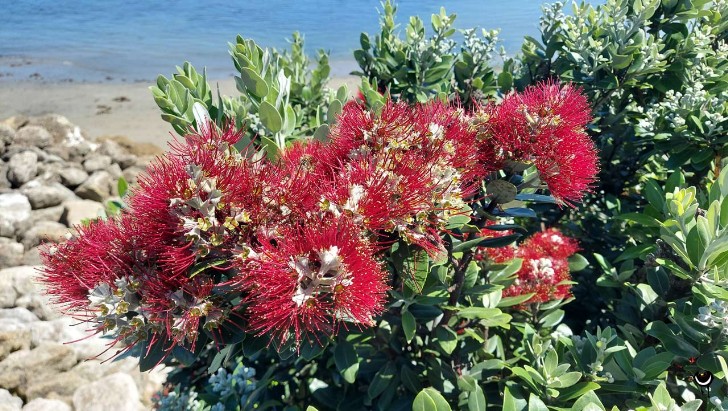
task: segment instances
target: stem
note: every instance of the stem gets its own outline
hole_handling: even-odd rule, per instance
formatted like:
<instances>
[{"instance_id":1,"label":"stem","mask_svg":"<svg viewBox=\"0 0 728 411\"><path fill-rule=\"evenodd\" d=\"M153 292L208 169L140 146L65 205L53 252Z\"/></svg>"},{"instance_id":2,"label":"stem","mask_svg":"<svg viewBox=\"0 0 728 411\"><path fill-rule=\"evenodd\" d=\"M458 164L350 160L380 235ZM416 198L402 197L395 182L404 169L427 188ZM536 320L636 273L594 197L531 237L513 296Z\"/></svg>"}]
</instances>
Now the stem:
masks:
<instances>
[{"instance_id":1,"label":"stem","mask_svg":"<svg viewBox=\"0 0 728 411\"><path fill-rule=\"evenodd\" d=\"M450 296L448 301L448 305L454 307L459 299L461 294L464 283L466 269L473 257L472 249L465 252L463 257L459 264L456 266L454 280L453 279L454 284L449 288ZM441 321L445 325L454 314L455 310L446 310Z\"/></svg>"}]
</instances>

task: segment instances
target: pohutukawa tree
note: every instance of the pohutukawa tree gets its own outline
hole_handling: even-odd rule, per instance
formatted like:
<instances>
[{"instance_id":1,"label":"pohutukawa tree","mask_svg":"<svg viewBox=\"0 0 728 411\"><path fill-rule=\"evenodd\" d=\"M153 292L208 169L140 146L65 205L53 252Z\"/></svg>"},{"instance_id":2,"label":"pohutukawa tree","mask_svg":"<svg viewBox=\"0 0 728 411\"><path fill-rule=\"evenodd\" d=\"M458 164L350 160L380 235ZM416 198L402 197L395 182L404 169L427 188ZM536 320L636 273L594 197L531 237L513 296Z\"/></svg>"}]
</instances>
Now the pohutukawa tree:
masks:
<instances>
[{"instance_id":1,"label":"pohutukawa tree","mask_svg":"<svg viewBox=\"0 0 728 411\"><path fill-rule=\"evenodd\" d=\"M181 352L198 353L211 343L217 350L232 344L247 346L246 335L259 337L278 351L328 344L338 332L381 327L383 314L404 311L393 301L438 289L447 293L448 306L440 326L463 332L459 309L468 305L462 294L471 264L502 265L518 260L521 267L505 277L502 296L517 298L520 306L569 299L570 280L567 258L578 250L577 242L553 230L538 234L517 247L508 245L518 238L511 220L528 212L522 201L545 201L571 207L589 189L598 170L597 152L583 130L591 118L585 97L570 85L551 82L506 96L500 104L490 103L468 110L438 101L413 106L388 100L374 108L362 100L346 103L324 142L306 138L284 145L275 155L263 156L256 142L239 145L244 131L203 117L151 165L127 199L128 207L120 215L79 228L76 236L64 244L47 246L42 254L47 291L71 314L86 321L94 332L110 335L128 350L138 345L145 369ZM430 268L438 265L454 269L437 280L427 279Z\"/></svg>"}]
</instances>

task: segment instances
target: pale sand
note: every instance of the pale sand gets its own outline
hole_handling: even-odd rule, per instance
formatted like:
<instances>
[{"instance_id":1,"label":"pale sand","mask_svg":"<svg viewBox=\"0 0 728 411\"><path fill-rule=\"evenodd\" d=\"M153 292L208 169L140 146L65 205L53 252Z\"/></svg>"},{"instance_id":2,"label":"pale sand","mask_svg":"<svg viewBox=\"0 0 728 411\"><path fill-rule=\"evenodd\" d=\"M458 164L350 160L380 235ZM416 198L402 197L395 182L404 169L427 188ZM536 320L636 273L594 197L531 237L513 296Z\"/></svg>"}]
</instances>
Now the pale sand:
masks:
<instances>
[{"instance_id":1,"label":"pale sand","mask_svg":"<svg viewBox=\"0 0 728 411\"><path fill-rule=\"evenodd\" d=\"M19 115L34 116L52 113L61 114L80 127L86 136L90 138L120 135L139 142L153 143L163 147L171 140L173 131L169 124L160 118L160 111L153 99L149 87L154 83L100 83L90 84L56 83L47 84L30 82L9 83L1 82L0 87L0 121L9 117ZM214 91L218 85L222 95L238 95L233 78L209 82ZM329 87L335 89L346 82L351 93L356 90L360 81L358 77L348 76L332 79L329 83Z\"/></svg>"}]
</instances>

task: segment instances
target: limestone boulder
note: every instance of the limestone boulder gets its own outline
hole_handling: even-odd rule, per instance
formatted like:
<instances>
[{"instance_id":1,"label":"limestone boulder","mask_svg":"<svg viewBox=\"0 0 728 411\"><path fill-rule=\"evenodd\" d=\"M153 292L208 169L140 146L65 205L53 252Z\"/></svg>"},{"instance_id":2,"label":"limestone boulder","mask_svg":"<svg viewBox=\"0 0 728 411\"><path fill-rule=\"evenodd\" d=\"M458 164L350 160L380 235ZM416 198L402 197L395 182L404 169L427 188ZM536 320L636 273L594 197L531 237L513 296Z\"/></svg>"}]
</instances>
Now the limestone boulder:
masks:
<instances>
[{"instance_id":1,"label":"limestone boulder","mask_svg":"<svg viewBox=\"0 0 728 411\"><path fill-rule=\"evenodd\" d=\"M32 151L24 151L11 155L8 165L7 178L14 187L18 187L33 179L38 174L38 155Z\"/></svg>"}]
</instances>

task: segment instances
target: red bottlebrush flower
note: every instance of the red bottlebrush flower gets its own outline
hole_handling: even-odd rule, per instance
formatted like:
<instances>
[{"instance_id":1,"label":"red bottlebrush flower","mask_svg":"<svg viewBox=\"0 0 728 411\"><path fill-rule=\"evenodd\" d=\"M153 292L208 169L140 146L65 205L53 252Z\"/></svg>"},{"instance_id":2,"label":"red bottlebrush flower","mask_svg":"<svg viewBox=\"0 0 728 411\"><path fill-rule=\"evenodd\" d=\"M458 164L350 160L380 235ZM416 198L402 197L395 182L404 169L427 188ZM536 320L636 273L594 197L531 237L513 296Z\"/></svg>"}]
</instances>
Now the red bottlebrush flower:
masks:
<instances>
[{"instance_id":1,"label":"red bottlebrush flower","mask_svg":"<svg viewBox=\"0 0 728 411\"><path fill-rule=\"evenodd\" d=\"M262 249L253 260L245 281L248 287L246 300L250 317L250 327L261 335L268 334L284 343L291 338L298 344L305 338L309 340L316 339L318 333L329 334L345 322L368 325L373 322L372 317L382 312L387 289L385 273L373 256L373 250L360 236L355 226L344 218L334 222L310 221L307 225L283 227L279 237L264 239Z\"/></svg>"},{"instance_id":2,"label":"red bottlebrush flower","mask_svg":"<svg viewBox=\"0 0 728 411\"><path fill-rule=\"evenodd\" d=\"M580 250L577 240L566 236L556 229L552 228L536 233L529 238L522 246L538 250L541 254L563 259L568 258Z\"/></svg>"},{"instance_id":3,"label":"red bottlebrush flower","mask_svg":"<svg viewBox=\"0 0 728 411\"><path fill-rule=\"evenodd\" d=\"M501 247L480 247L476 249L474 256L475 260L481 260L488 258L494 262L499 263L503 263L511 260L516 257L516 247L512 245ZM500 224L496 221L487 220L484 229L481 229L479 236L485 238L497 238L513 234L513 230L499 230L489 229L488 227Z\"/></svg>"},{"instance_id":4,"label":"red bottlebrush flower","mask_svg":"<svg viewBox=\"0 0 728 411\"><path fill-rule=\"evenodd\" d=\"M148 167L146 175L141 176L130 200L133 215L149 233L141 239L144 248L156 257L162 271L168 271L170 276L184 276L195 262L211 253L219 252L246 241L256 223L267 219L263 206L264 175L256 171L260 166L251 163L231 148L231 143L240 136L232 130L219 131L213 124L202 133L185 136L185 143L175 142L171 151Z\"/></svg>"},{"instance_id":5,"label":"red bottlebrush flower","mask_svg":"<svg viewBox=\"0 0 728 411\"><path fill-rule=\"evenodd\" d=\"M513 296L534 293L533 297L523 304L538 303L567 298L571 295L570 291L571 287L568 258L579 250L576 240L565 236L555 229L550 229L543 232L535 234L520 245L515 251L514 256L523 259L521 268L516 274L516 281L502 292L504 296Z\"/></svg>"},{"instance_id":6,"label":"red bottlebrush flower","mask_svg":"<svg viewBox=\"0 0 728 411\"><path fill-rule=\"evenodd\" d=\"M477 158L477 150L473 149L475 134L463 120L455 109L438 102L410 107L403 103L394 103L390 101L382 109L380 114L375 114L356 104L347 104L331 133L332 141L330 145L332 157L340 162L339 171L322 200L324 209L331 209L335 214L350 213L357 223L378 234L384 232L394 233L411 243L419 245L432 254L440 251L441 241L437 233L451 216L461 212L467 198L476 192L482 176L473 165Z\"/></svg>"},{"instance_id":7,"label":"red bottlebrush flower","mask_svg":"<svg viewBox=\"0 0 728 411\"><path fill-rule=\"evenodd\" d=\"M479 130L480 150L495 159L494 163L503 166L509 161L533 163L538 170L541 178L558 202L572 206L582 198L583 192L588 191L598 172L598 158L594 144L584 130L590 119L590 110L586 98L573 86L547 82L530 88L519 94L513 93L505 97L500 105L490 105L480 110L474 117Z\"/></svg>"},{"instance_id":8,"label":"red bottlebrush flower","mask_svg":"<svg viewBox=\"0 0 728 411\"><path fill-rule=\"evenodd\" d=\"M56 304L63 307L71 315L86 314L89 303L89 292L102 283L113 284L118 279L130 276L134 262L130 252L133 248L130 238L123 233L122 226L117 220L97 220L84 227L77 226L78 235L62 244L45 244L41 249L41 258L43 263L41 280L44 284L47 292Z\"/></svg>"}]
</instances>

